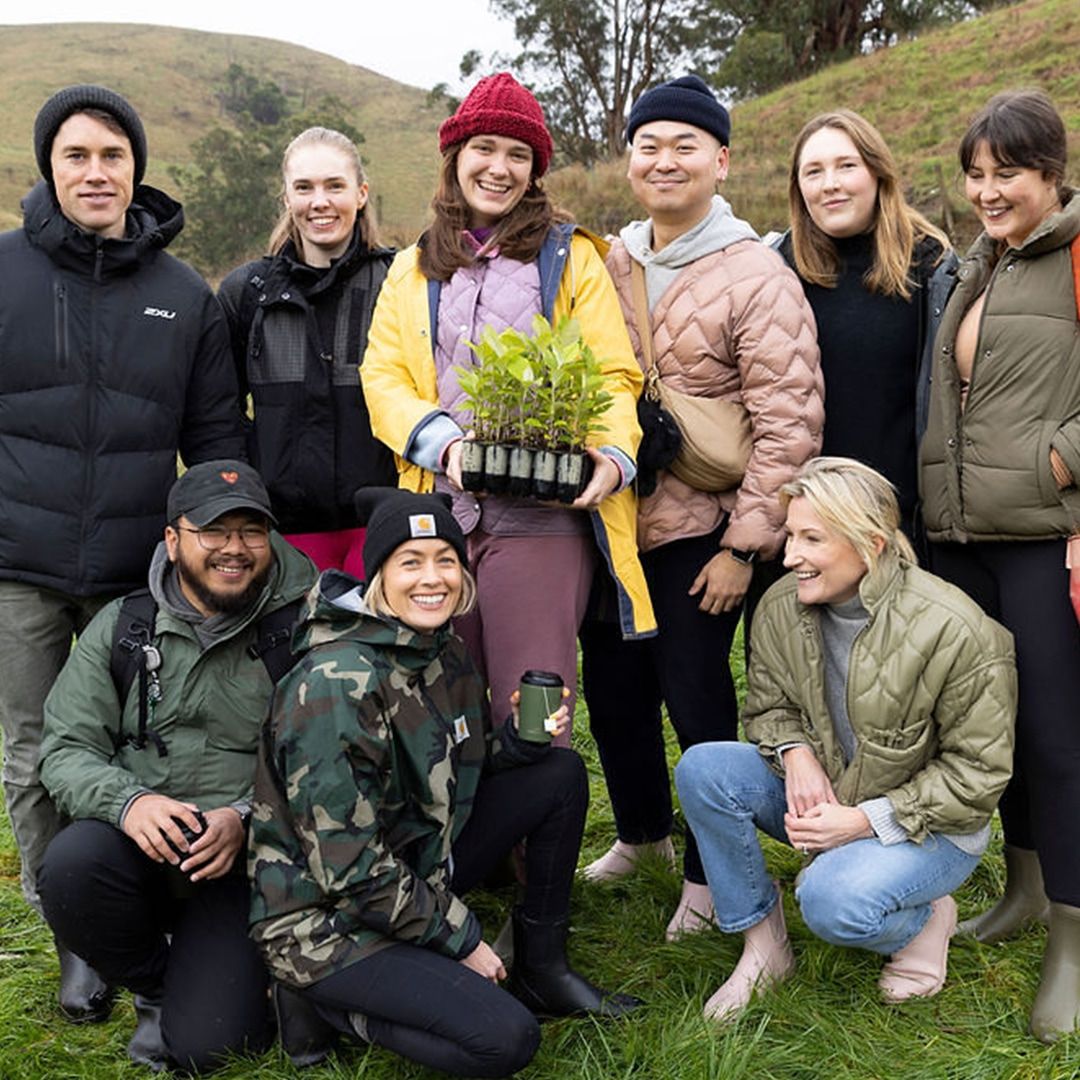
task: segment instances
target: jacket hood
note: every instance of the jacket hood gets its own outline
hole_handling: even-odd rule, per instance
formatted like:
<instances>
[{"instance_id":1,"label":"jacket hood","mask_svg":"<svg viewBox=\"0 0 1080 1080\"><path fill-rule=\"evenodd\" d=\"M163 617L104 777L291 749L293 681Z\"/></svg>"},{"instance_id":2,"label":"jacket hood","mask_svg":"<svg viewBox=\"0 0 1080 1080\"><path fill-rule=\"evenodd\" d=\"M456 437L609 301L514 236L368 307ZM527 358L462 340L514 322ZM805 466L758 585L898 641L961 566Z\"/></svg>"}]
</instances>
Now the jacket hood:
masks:
<instances>
[{"instance_id":1,"label":"jacket hood","mask_svg":"<svg viewBox=\"0 0 1080 1080\"><path fill-rule=\"evenodd\" d=\"M352 642L390 651L399 666L411 669L420 669L428 665L443 648L452 633L449 623L432 634L422 634L396 619L378 616L368 610L363 594L364 584L340 570L326 570L306 597L293 638L293 649L298 656L321 645L339 642Z\"/></svg>"},{"instance_id":2,"label":"jacket hood","mask_svg":"<svg viewBox=\"0 0 1080 1080\"><path fill-rule=\"evenodd\" d=\"M54 192L44 181L40 181L23 200L24 229L31 243L43 250L57 263L76 269L90 269L99 246L103 253L102 273L123 273L136 268L150 253L165 249L183 228L184 220L182 206L163 192L145 184L135 188L132 204L127 211L125 236L121 238L102 238L82 230L62 213Z\"/></svg>"},{"instance_id":3,"label":"jacket hood","mask_svg":"<svg viewBox=\"0 0 1080 1080\"><path fill-rule=\"evenodd\" d=\"M276 530L271 532L271 547L274 558L267 584L258 602L239 618L215 616L208 619L202 616L184 600L182 605L174 602L174 594L166 585L166 576L171 573L172 563L169 561L165 541L159 542L152 557L148 577L149 590L160 608L181 621L195 623L210 623L223 618L227 619L230 634L264 612L285 606L306 594L316 577L315 566L308 557L289 544Z\"/></svg>"},{"instance_id":4,"label":"jacket hood","mask_svg":"<svg viewBox=\"0 0 1080 1080\"><path fill-rule=\"evenodd\" d=\"M760 238L749 223L735 216L729 203L721 195L714 195L709 212L699 223L658 252L651 251L652 224L650 219L631 222L621 230L620 236L632 258L646 266L653 264L673 269L679 268L742 240Z\"/></svg>"}]
</instances>

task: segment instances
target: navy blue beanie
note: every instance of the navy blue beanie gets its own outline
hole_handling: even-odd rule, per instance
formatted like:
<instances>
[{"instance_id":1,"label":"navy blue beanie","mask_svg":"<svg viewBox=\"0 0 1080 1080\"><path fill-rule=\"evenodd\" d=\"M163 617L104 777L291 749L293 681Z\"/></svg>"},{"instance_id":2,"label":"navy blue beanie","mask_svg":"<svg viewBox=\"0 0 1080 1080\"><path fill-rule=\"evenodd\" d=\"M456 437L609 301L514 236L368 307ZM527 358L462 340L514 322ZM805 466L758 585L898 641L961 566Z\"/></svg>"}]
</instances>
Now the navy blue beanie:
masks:
<instances>
[{"instance_id":1,"label":"navy blue beanie","mask_svg":"<svg viewBox=\"0 0 1080 1080\"><path fill-rule=\"evenodd\" d=\"M709 132L724 146L730 146L731 118L726 108L720 104L710 87L697 75L687 75L661 84L648 90L638 98L631 109L626 130L626 141L631 144L635 131L645 123L653 121L669 121L684 122Z\"/></svg>"}]
</instances>

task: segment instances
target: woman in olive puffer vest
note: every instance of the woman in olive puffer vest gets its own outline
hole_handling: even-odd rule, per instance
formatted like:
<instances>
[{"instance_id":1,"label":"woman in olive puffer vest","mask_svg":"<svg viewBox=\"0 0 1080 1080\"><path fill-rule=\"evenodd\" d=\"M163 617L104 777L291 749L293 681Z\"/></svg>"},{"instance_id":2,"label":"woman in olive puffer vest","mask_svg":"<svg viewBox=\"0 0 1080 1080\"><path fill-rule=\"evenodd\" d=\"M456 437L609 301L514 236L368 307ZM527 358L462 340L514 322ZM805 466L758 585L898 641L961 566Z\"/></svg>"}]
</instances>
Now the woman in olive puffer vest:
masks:
<instances>
[{"instance_id":1,"label":"woman in olive puffer vest","mask_svg":"<svg viewBox=\"0 0 1080 1080\"><path fill-rule=\"evenodd\" d=\"M743 723L748 741L702 744L688 749L675 771L682 807L698 841L720 929L744 934L744 952L731 975L704 1007L707 1018L727 1019L746 1007L754 989L790 976L795 966L778 891L766 870L757 829L794 846L811 859L796 878L795 897L808 928L830 943L868 949L888 957L878 984L885 1000L894 1003L938 993L945 979L949 938L957 923L953 892L973 871L990 838L989 820L1011 771L1016 682L1011 636L965 594L916 566L910 543L899 529L900 513L893 487L880 474L851 458L824 457L811 461L781 493L787 508L785 566L792 571L766 593L755 616Z\"/></svg>"},{"instance_id":2,"label":"woman in olive puffer vest","mask_svg":"<svg viewBox=\"0 0 1080 1080\"><path fill-rule=\"evenodd\" d=\"M991 100L966 133L959 149L966 190L985 228L964 259L936 339L928 428L921 449L921 486L932 570L962 588L1015 634L1019 680L1015 775L1001 801L1008 878L1004 897L994 908L960 927L983 941L997 941L1049 909L1050 931L1041 984L1031 1019L1032 1032L1046 1042L1074 1029L1080 1019L1080 816L1080 627L1073 609L1080 592L1080 332L1070 249L1080 233L1080 195L1065 185L1066 133L1061 119L1045 94L1004 93Z\"/></svg>"}]
</instances>

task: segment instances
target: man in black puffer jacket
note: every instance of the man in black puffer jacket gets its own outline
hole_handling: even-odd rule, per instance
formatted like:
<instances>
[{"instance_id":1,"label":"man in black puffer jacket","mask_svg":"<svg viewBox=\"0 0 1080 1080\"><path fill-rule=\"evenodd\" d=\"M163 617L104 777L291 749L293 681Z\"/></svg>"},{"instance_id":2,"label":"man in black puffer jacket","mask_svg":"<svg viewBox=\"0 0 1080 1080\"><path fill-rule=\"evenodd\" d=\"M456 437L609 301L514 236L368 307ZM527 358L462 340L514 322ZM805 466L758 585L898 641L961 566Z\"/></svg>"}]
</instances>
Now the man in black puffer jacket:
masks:
<instances>
[{"instance_id":1,"label":"man in black puffer jacket","mask_svg":"<svg viewBox=\"0 0 1080 1080\"><path fill-rule=\"evenodd\" d=\"M189 465L207 459L244 456L236 389L225 322L211 291L196 272L163 251L183 226L182 207L160 191L140 184L146 165L146 137L140 119L126 99L101 86L62 88L43 105L34 124L35 153L43 179L23 201L24 228L0 236L0 716L3 731L5 797L22 862L22 885L29 903L40 911L35 878L44 850L58 829L57 814L37 775L43 701L71 648L71 640L107 600L140 585L164 525L166 495L176 476L176 453ZM109 995L74 958L62 954L61 1006L71 1020L102 1019L108 1014Z\"/></svg>"}]
</instances>

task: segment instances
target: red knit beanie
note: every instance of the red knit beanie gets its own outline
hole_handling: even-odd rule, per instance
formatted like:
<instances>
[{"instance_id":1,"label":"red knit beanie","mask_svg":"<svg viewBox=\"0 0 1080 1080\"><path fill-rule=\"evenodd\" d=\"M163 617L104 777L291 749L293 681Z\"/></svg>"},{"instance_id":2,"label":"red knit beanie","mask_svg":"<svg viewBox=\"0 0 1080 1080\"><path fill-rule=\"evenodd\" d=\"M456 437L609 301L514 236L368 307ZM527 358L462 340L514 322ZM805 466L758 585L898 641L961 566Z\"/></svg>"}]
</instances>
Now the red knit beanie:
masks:
<instances>
[{"instance_id":1,"label":"red knit beanie","mask_svg":"<svg viewBox=\"0 0 1080 1080\"><path fill-rule=\"evenodd\" d=\"M475 135L500 135L527 143L534 151L533 174L541 177L549 166L553 151L552 139L547 129L542 109L535 97L506 71L481 79L463 101L455 113L441 124L439 131L440 152Z\"/></svg>"}]
</instances>

